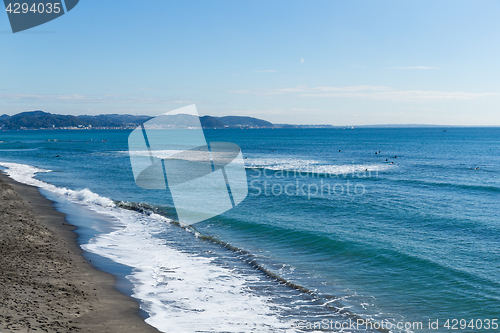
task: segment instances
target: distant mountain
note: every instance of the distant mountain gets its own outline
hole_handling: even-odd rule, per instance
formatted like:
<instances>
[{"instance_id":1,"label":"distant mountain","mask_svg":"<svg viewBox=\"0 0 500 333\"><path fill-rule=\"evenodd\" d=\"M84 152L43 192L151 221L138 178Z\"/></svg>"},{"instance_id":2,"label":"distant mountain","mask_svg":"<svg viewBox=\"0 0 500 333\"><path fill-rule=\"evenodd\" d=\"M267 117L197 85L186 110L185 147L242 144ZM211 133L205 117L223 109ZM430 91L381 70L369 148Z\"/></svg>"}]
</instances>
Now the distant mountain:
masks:
<instances>
[{"instance_id":1,"label":"distant mountain","mask_svg":"<svg viewBox=\"0 0 500 333\"><path fill-rule=\"evenodd\" d=\"M4 117L0 120L1 122L1 126L7 129L34 128L52 128L54 125L58 127L72 127L80 125L84 125L84 122L79 120L74 116L55 115L41 111L33 111L29 112L25 112L9 117Z\"/></svg>"},{"instance_id":2,"label":"distant mountain","mask_svg":"<svg viewBox=\"0 0 500 333\"><path fill-rule=\"evenodd\" d=\"M41 111L30 111L17 114L13 116L5 115L0 116L0 129L8 130L27 129L79 128L134 128L152 118L148 116L140 116L111 114L95 115L97 116L84 115L78 116L53 114ZM267 121L251 117L230 116L220 117L204 116L199 118L202 128L272 128L276 126ZM198 124L198 117L192 115L182 114L169 116L168 122L174 128L183 128L194 127Z\"/></svg>"},{"instance_id":3,"label":"distant mountain","mask_svg":"<svg viewBox=\"0 0 500 333\"><path fill-rule=\"evenodd\" d=\"M272 123L264 120L251 117L239 116L226 116L222 117L218 117L219 120L227 126L234 127L257 127L261 128L266 127L268 128L275 127Z\"/></svg>"},{"instance_id":4,"label":"distant mountain","mask_svg":"<svg viewBox=\"0 0 500 333\"><path fill-rule=\"evenodd\" d=\"M86 121L90 121L106 123L112 123L120 125L124 125L135 126L139 125L152 118L153 117L147 116L135 116L131 115L109 114L101 114L103 115L91 116L76 116L80 119Z\"/></svg>"},{"instance_id":5,"label":"distant mountain","mask_svg":"<svg viewBox=\"0 0 500 333\"><path fill-rule=\"evenodd\" d=\"M226 124L222 122L219 118L210 116L202 116L204 117L200 117L200 121L202 128L225 128L226 126Z\"/></svg>"},{"instance_id":6,"label":"distant mountain","mask_svg":"<svg viewBox=\"0 0 500 333\"><path fill-rule=\"evenodd\" d=\"M178 114L174 115L162 116L162 125L171 128L185 128L200 127L207 129L234 128L249 128L274 127L273 124L263 120L249 117L240 117L236 116L232 117L220 117L206 116L198 117L193 115L183 114ZM150 124L153 126L156 124Z\"/></svg>"},{"instance_id":7,"label":"distant mountain","mask_svg":"<svg viewBox=\"0 0 500 333\"><path fill-rule=\"evenodd\" d=\"M69 128L80 127L107 128L112 127L117 128L130 127L134 127L151 118L147 116L117 115L79 116L53 114L41 111L31 111L17 114L13 116L4 115L0 117L0 128L7 129L29 129L52 128Z\"/></svg>"},{"instance_id":8,"label":"distant mountain","mask_svg":"<svg viewBox=\"0 0 500 333\"><path fill-rule=\"evenodd\" d=\"M82 115L78 116L53 114L41 111L29 111L10 116L5 114L0 116L0 130L37 129L72 128L123 128L132 129L149 120L154 117L140 115L104 114L92 116L90 115ZM199 126L200 122L203 128L210 129L233 128L286 128L290 129L309 128L324 128L341 129L346 128L353 129L355 126L311 125L302 125L276 124L257 118L242 116L225 116L221 117L207 116L200 117L184 114L170 115L168 121L171 128L187 128ZM366 125L356 126L356 128L397 128L454 127L445 125L426 125L408 124L404 125L390 124L385 125Z\"/></svg>"}]
</instances>

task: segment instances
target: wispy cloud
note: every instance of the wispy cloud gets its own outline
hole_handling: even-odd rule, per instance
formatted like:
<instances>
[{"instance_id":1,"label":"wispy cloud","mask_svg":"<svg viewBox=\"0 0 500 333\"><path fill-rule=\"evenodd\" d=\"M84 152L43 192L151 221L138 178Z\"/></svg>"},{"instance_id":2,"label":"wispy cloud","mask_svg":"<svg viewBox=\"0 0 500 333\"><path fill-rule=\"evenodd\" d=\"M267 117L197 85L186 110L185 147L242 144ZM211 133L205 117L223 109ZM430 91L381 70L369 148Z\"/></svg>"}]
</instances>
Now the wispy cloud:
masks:
<instances>
[{"instance_id":1,"label":"wispy cloud","mask_svg":"<svg viewBox=\"0 0 500 333\"><path fill-rule=\"evenodd\" d=\"M67 101L78 102L90 99L87 96L76 94L63 95L41 94L13 93L1 93L0 96L1 100L21 101L25 101L30 102L28 101L51 102L69 102Z\"/></svg>"},{"instance_id":2,"label":"wispy cloud","mask_svg":"<svg viewBox=\"0 0 500 333\"><path fill-rule=\"evenodd\" d=\"M253 72L262 73L277 72L277 70L256 70Z\"/></svg>"},{"instance_id":3,"label":"wispy cloud","mask_svg":"<svg viewBox=\"0 0 500 333\"><path fill-rule=\"evenodd\" d=\"M196 102L189 100L176 100L171 103L180 104L193 104Z\"/></svg>"},{"instance_id":4,"label":"wispy cloud","mask_svg":"<svg viewBox=\"0 0 500 333\"><path fill-rule=\"evenodd\" d=\"M303 57L300 61L300 63L304 63L305 61L305 59Z\"/></svg>"},{"instance_id":5,"label":"wispy cloud","mask_svg":"<svg viewBox=\"0 0 500 333\"><path fill-rule=\"evenodd\" d=\"M411 69L428 70L432 70L441 69L437 67L427 66L407 66L405 67L394 67L392 68L399 69Z\"/></svg>"},{"instance_id":6,"label":"wispy cloud","mask_svg":"<svg viewBox=\"0 0 500 333\"><path fill-rule=\"evenodd\" d=\"M399 90L384 86L359 85L357 86L334 87L330 86L320 86L312 88L305 86L300 86L289 88L267 89L249 89L232 91L230 93L260 95L268 96L275 95L293 95L304 98L346 98L361 99L384 100L404 102L427 101L457 101L470 100L492 96L499 96L500 93L494 93L486 92L482 93L462 92L428 91L430 90Z\"/></svg>"},{"instance_id":7,"label":"wispy cloud","mask_svg":"<svg viewBox=\"0 0 500 333\"><path fill-rule=\"evenodd\" d=\"M148 98L144 97L128 95L118 94L83 95L77 94L38 94L16 93L0 93L0 99L4 101L32 103L32 102L41 103L61 103L84 104L107 104L109 103L124 104L189 104L193 101L181 100L175 100L167 98L155 97Z\"/></svg>"}]
</instances>

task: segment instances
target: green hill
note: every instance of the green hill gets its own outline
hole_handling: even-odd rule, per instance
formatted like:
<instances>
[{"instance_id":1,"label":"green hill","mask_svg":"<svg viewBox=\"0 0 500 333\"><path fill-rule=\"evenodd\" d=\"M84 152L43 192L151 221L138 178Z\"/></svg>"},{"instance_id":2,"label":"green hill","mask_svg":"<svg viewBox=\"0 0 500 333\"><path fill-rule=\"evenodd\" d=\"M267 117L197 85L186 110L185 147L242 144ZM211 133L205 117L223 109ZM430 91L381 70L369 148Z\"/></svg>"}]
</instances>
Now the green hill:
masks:
<instances>
[{"instance_id":1,"label":"green hill","mask_svg":"<svg viewBox=\"0 0 500 333\"><path fill-rule=\"evenodd\" d=\"M59 128L66 127L131 127L136 126L151 118L147 116L117 115L80 116L62 115L53 114L41 111L29 111L10 116L6 115L0 116L0 128L12 130L21 129Z\"/></svg>"},{"instance_id":2,"label":"green hill","mask_svg":"<svg viewBox=\"0 0 500 333\"><path fill-rule=\"evenodd\" d=\"M53 114L41 111L30 111L20 113L13 116L5 115L0 116L0 129L8 130L29 129L44 129L77 127L84 128L133 128L143 123L152 118L148 116L141 116L110 114L105 114L93 116L89 115L82 115L78 116ZM251 117L237 116L228 116L222 117L204 116L199 118L202 128L271 128L276 126L267 121ZM191 127L197 123L196 116L180 114L170 116L169 120L174 127L181 128Z\"/></svg>"}]
</instances>

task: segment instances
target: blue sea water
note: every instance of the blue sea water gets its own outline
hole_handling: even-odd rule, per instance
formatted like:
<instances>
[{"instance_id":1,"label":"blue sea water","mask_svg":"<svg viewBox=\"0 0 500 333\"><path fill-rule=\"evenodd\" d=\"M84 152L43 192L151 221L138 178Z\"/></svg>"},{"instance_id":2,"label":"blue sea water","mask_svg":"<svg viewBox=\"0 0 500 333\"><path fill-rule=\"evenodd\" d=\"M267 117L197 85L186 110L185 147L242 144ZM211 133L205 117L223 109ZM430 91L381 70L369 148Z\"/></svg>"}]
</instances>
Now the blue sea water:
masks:
<instances>
[{"instance_id":1,"label":"blue sea water","mask_svg":"<svg viewBox=\"0 0 500 333\"><path fill-rule=\"evenodd\" d=\"M358 128L354 129L246 129L204 130L208 142L235 142L243 152L250 193L240 205L223 214L185 229L169 221L177 219L168 191L142 189L136 186L131 169L127 147L128 130L42 131L0 131L0 165L15 179L41 187L44 194L56 202L78 228L80 244L100 267L121 277L121 289L139 300L146 321L163 331L184 332L270 332L317 331L370 332L384 329L337 325L364 320L385 325L391 332L499 332L500 309L500 128ZM437 321L438 329L428 325Z\"/></svg>"}]
</instances>

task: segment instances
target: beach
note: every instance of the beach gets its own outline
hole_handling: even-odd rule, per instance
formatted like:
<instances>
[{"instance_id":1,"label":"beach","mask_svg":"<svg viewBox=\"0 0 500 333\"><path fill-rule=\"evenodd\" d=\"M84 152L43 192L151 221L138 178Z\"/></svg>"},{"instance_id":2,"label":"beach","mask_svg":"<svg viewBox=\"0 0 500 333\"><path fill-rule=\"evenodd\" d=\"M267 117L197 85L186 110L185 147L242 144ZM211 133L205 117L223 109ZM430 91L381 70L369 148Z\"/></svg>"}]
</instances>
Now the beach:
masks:
<instances>
[{"instance_id":1,"label":"beach","mask_svg":"<svg viewBox=\"0 0 500 333\"><path fill-rule=\"evenodd\" d=\"M96 269L83 258L81 249L77 244L73 226L67 223L64 215L53 208L52 202L42 196L37 188L15 182L0 172L0 332L158 332L154 327L147 325L139 315L139 305L132 299L114 289L115 277Z\"/></svg>"}]
</instances>

